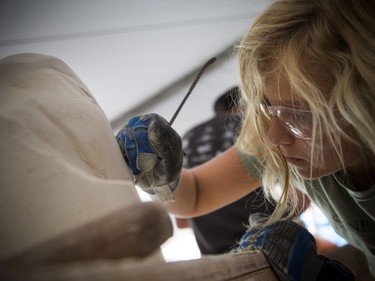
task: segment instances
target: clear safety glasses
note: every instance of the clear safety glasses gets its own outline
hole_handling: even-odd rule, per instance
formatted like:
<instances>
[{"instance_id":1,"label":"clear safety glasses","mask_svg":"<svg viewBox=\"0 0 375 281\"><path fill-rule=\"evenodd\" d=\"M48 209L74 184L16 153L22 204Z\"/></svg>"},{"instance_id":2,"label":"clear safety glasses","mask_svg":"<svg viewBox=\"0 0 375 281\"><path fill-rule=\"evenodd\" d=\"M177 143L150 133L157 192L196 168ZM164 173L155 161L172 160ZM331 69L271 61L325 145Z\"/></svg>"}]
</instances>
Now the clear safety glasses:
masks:
<instances>
[{"instance_id":1,"label":"clear safety glasses","mask_svg":"<svg viewBox=\"0 0 375 281\"><path fill-rule=\"evenodd\" d=\"M264 99L260 104L260 108L267 118L271 120L272 118L277 117L281 122L295 137L306 140L312 140L312 116L311 111L298 109L282 106L271 106L267 99Z\"/></svg>"}]
</instances>

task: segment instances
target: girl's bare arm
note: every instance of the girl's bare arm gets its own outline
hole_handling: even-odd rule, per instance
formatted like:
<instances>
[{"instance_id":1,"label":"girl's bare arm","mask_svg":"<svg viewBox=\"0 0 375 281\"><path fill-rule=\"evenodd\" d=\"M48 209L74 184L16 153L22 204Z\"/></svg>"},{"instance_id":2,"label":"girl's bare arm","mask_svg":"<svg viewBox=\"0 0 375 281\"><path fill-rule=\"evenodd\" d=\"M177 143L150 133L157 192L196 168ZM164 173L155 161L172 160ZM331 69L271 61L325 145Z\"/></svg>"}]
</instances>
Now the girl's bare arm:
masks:
<instances>
[{"instance_id":1,"label":"girl's bare arm","mask_svg":"<svg viewBox=\"0 0 375 281\"><path fill-rule=\"evenodd\" d=\"M176 201L168 203L168 207L172 213L178 216L183 216L188 217L201 215L210 212L233 202L244 196L260 186L260 181L256 178L251 176L243 165L234 147L232 147L218 156L199 166L189 169L183 169L181 175L179 185L174 194Z\"/></svg>"}]
</instances>

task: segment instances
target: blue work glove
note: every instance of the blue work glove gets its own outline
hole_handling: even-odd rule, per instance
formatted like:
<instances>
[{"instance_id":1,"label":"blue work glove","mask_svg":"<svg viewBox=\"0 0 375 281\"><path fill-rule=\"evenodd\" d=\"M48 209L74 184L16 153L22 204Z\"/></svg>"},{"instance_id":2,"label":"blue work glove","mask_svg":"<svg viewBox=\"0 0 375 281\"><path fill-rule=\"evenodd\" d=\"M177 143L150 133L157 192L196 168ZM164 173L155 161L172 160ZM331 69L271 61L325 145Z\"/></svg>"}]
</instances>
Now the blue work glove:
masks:
<instances>
[{"instance_id":1,"label":"blue work glove","mask_svg":"<svg viewBox=\"0 0 375 281\"><path fill-rule=\"evenodd\" d=\"M289 220L282 220L263 229L255 228L249 229L242 237L237 247L231 251L234 253L250 250L260 250L265 256L271 265L276 274L281 280L296 281L311 281L334 280L355 281L354 274L338 261L330 260L323 256L317 254L316 242L313 236L303 227Z\"/></svg>"},{"instance_id":2,"label":"blue work glove","mask_svg":"<svg viewBox=\"0 0 375 281\"><path fill-rule=\"evenodd\" d=\"M157 114L145 114L147 115L138 116L131 119L124 128L119 131L116 138L123 156L132 174L135 184L150 194L155 194L163 201L173 201L174 198L172 193L175 189L177 185L182 167L183 158L182 143L180 136L175 132L165 119Z\"/></svg>"}]
</instances>

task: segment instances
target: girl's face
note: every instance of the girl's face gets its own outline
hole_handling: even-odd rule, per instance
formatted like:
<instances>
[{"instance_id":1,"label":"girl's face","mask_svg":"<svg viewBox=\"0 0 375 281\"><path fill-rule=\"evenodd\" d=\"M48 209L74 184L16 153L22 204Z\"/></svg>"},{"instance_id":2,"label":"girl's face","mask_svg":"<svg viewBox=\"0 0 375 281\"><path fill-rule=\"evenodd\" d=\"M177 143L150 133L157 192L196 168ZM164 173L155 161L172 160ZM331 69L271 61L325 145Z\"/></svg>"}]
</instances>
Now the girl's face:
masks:
<instances>
[{"instance_id":1,"label":"girl's face","mask_svg":"<svg viewBox=\"0 0 375 281\"><path fill-rule=\"evenodd\" d=\"M343 169L343 164L349 171L351 168L355 169L361 158L358 146L348 142L343 141L341 144L344 159L341 161L334 149L328 137L323 134L317 146L313 151L313 155L311 155L311 140L302 136L298 136L298 125L295 131L283 116L283 110L286 109L285 116L295 108L297 113L303 113L309 110L308 105L299 102L292 98L291 90L289 85L284 79L274 84L271 78L266 89L266 93L265 97L268 104L275 112L279 105L280 107L279 115L274 113L271 119L270 127L268 133L268 138L272 144L278 147L288 163L294 166L296 172L304 179L316 179L334 173Z\"/></svg>"}]
</instances>

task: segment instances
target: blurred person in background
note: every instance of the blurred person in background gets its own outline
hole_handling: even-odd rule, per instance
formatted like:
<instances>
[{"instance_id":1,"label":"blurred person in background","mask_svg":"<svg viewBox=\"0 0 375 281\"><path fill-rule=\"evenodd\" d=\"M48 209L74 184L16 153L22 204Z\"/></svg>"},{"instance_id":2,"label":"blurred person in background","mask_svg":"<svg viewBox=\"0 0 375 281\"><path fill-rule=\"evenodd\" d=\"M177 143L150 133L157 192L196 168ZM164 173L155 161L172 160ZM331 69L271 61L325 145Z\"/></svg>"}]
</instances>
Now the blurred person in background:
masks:
<instances>
[{"instance_id":1,"label":"blurred person in background","mask_svg":"<svg viewBox=\"0 0 375 281\"><path fill-rule=\"evenodd\" d=\"M190 226L193 230L201 254L218 254L228 252L239 240L247 228L249 215L255 213L271 214L274 209L273 205L268 201L264 199L264 195L261 189L257 190L226 206L208 214L190 219L176 218L177 226L181 228ZM239 88L236 86L229 89L223 94L218 97L214 104L213 108L215 113L214 117L199 124L189 130L182 138L183 144L183 149L185 153L183 165L187 168L191 168L200 165L228 149L233 145L236 136L240 128L240 118L237 105L239 94Z\"/></svg>"}]
</instances>

